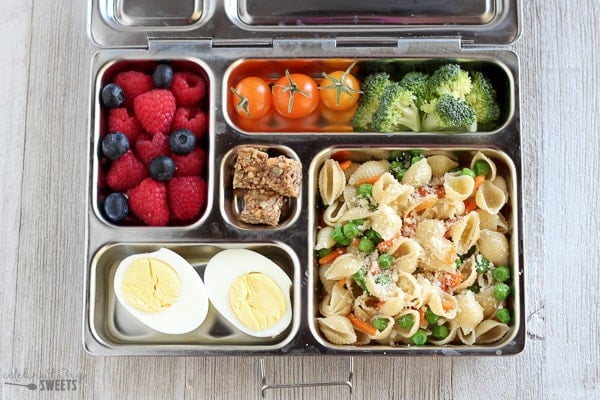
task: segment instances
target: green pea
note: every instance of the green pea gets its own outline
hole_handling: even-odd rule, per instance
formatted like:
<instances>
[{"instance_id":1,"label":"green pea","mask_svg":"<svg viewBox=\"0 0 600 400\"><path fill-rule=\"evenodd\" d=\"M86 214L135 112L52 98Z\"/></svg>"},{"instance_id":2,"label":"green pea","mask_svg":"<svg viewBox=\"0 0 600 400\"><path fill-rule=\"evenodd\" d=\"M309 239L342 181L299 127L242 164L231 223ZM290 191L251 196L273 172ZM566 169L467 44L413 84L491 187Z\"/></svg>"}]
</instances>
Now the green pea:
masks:
<instances>
[{"instance_id":1,"label":"green pea","mask_svg":"<svg viewBox=\"0 0 600 400\"><path fill-rule=\"evenodd\" d=\"M375 280L375 283L382 285L386 285L390 283L391 281L390 277L387 275L381 274L377 276L376 276L374 280Z\"/></svg>"},{"instance_id":2,"label":"green pea","mask_svg":"<svg viewBox=\"0 0 600 400\"><path fill-rule=\"evenodd\" d=\"M424 345L427 341L427 336L426 332L420 329L410 338L411 343L415 345Z\"/></svg>"},{"instance_id":3,"label":"green pea","mask_svg":"<svg viewBox=\"0 0 600 400\"><path fill-rule=\"evenodd\" d=\"M448 336L449 332L448 326L444 325L434 325L431 330L432 331L432 335L435 339L440 340L444 339Z\"/></svg>"},{"instance_id":4,"label":"green pea","mask_svg":"<svg viewBox=\"0 0 600 400\"><path fill-rule=\"evenodd\" d=\"M476 176L475 172L469 168L463 168L461 172L461 175L467 175L472 177L473 178L477 177Z\"/></svg>"},{"instance_id":5,"label":"green pea","mask_svg":"<svg viewBox=\"0 0 600 400\"><path fill-rule=\"evenodd\" d=\"M425 316L427 321L431 324L436 324L439 320L440 317L431 311L431 310L428 306Z\"/></svg>"},{"instance_id":6,"label":"green pea","mask_svg":"<svg viewBox=\"0 0 600 400\"><path fill-rule=\"evenodd\" d=\"M317 257L320 258L321 258L331 253L332 249L328 248L324 248L317 250Z\"/></svg>"},{"instance_id":7,"label":"green pea","mask_svg":"<svg viewBox=\"0 0 600 400\"><path fill-rule=\"evenodd\" d=\"M337 241L337 245L345 247L351 244L352 239L344 238L344 239L338 242Z\"/></svg>"},{"instance_id":8,"label":"green pea","mask_svg":"<svg viewBox=\"0 0 600 400\"><path fill-rule=\"evenodd\" d=\"M344 225L343 225L342 229L343 231L343 235L348 239L352 239L356 237L360 234L360 232L356 224L355 224L351 222Z\"/></svg>"},{"instance_id":9,"label":"green pea","mask_svg":"<svg viewBox=\"0 0 600 400\"><path fill-rule=\"evenodd\" d=\"M402 169L404 169L404 165L402 162L398 161L392 161L390 164L390 170L394 172L396 172Z\"/></svg>"},{"instance_id":10,"label":"green pea","mask_svg":"<svg viewBox=\"0 0 600 400\"><path fill-rule=\"evenodd\" d=\"M510 292L510 288L507 284L503 283L497 283L499 284L494 285L493 289L495 298L500 301L505 300L508 296Z\"/></svg>"},{"instance_id":11,"label":"green pea","mask_svg":"<svg viewBox=\"0 0 600 400\"><path fill-rule=\"evenodd\" d=\"M358 195L364 197L371 197L372 195L372 191L373 185L368 183L364 183L364 184L359 185L358 190Z\"/></svg>"},{"instance_id":12,"label":"green pea","mask_svg":"<svg viewBox=\"0 0 600 400\"><path fill-rule=\"evenodd\" d=\"M457 257L455 261L456 269L460 269L461 265L462 267L463 261L460 257L459 257Z\"/></svg>"},{"instance_id":13,"label":"green pea","mask_svg":"<svg viewBox=\"0 0 600 400\"><path fill-rule=\"evenodd\" d=\"M385 318L377 317L379 318L375 318L372 322L373 327L375 327L378 331L382 331L388 326L389 320Z\"/></svg>"},{"instance_id":14,"label":"green pea","mask_svg":"<svg viewBox=\"0 0 600 400\"><path fill-rule=\"evenodd\" d=\"M507 324L510 322L511 318L510 312L507 308L504 308L497 310L495 314L497 319L502 323Z\"/></svg>"},{"instance_id":15,"label":"green pea","mask_svg":"<svg viewBox=\"0 0 600 400\"><path fill-rule=\"evenodd\" d=\"M343 228L341 227L335 227L332 231L330 235L331 239L332 239L337 243L344 241L346 238L343 232Z\"/></svg>"},{"instance_id":16,"label":"green pea","mask_svg":"<svg viewBox=\"0 0 600 400\"><path fill-rule=\"evenodd\" d=\"M366 237L362 237L359 242L358 249L366 253L369 253L374 249L375 245L370 239Z\"/></svg>"},{"instance_id":17,"label":"green pea","mask_svg":"<svg viewBox=\"0 0 600 400\"><path fill-rule=\"evenodd\" d=\"M484 273L488 272L490 261L480 254L475 257L476 271L479 273Z\"/></svg>"},{"instance_id":18,"label":"green pea","mask_svg":"<svg viewBox=\"0 0 600 400\"><path fill-rule=\"evenodd\" d=\"M478 176L482 175L486 175L490 172L490 168L488 164L488 163L482 160L479 160L475 162L474 167L473 169L477 177Z\"/></svg>"},{"instance_id":19,"label":"green pea","mask_svg":"<svg viewBox=\"0 0 600 400\"><path fill-rule=\"evenodd\" d=\"M368 290L367 290L365 278L367 273L366 268L362 268L352 275L352 276L354 280L360 288L361 288L366 292L368 293Z\"/></svg>"},{"instance_id":20,"label":"green pea","mask_svg":"<svg viewBox=\"0 0 600 400\"><path fill-rule=\"evenodd\" d=\"M508 267L504 266L497 266L492 273L493 277L499 282L504 282L510 278L510 271Z\"/></svg>"},{"instance_id":21,"label":"green pea","mask_svg":"<svg viewBox=\"0 0 600 400\"><path fill-rule=\"evenodd\" d=\"M398 326L403 329L410 329L414 324L414 316L411 314L403 314L398 320Z\"/></svg>"},{"instance_id":22,"label":"green pea","mask_svg":"<svg viewBox=\"0 0 600 400\"><path fill-rule=\"evenodd\" d=\"M364 236L366 237L370 240L375 243L380 243L378 242L382 241L381 235L377 232L371 229L367 229L369 230L365 231Z\"/></svg>"},{"instance_id":23,"label":"green pea","mask_svg":"<svg viewBox=\"0 0 600 400\"><path fill-rule=\"evenodd\" d=\"M357 226L362 226L365 222L365 220L363 219L358 219L351 221Z\"/></svg>"},{"instance_id":24,"label":"green pea","mask_svg":"<svg viewBox=\"0 0 600 400\"><path fill-rule=\"evenodd\" d=\"M385 270L389 269L393 261L393 257L389 254L387 253L383 253L385 254L381 254L378 258L378 261L380 268Z\"/></svg>"}]
</instances>

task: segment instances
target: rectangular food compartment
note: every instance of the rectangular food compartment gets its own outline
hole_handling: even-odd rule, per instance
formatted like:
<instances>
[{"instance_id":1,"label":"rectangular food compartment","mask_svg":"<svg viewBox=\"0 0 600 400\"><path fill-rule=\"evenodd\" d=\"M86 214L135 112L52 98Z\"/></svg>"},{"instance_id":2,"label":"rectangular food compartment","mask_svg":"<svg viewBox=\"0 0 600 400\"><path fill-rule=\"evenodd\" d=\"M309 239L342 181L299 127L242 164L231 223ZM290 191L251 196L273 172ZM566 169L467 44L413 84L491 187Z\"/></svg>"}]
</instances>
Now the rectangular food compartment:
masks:
<instances>
[{"instance_id":1,"label":"rectangular food compartment","mask_svg":"<svg viewBox=\"0 0 600 400\"><path fill-rule=\"evenodd\" d=\"M336 1L320 1L310 0L291 2L281 2L274 11L272 2L261 0L239 0L238 10L241 21L249 25L323 25L355 24L359 26L374 24L406 24L415 25L419 24L432 25L445 23L450 24L461 24L482 25L490 22L495 16L497 12L497 4L491 0L461 0L459 5L437 0L418 1L418 4L398 2L394 3L370 3L358 2L352 3Z\"/></svg>"},{"instance_id":2,"label":"rectangular food compartment","mask_svg":"<svg viewBox=\"0 0 600 400\"><path fill-rule=\"evenodd\" d=\"M220 170L220 208L224 220L242 230L284 229L293 225L297 220L302 208L301 199L302 165L296 153L287 146L269 144L252 146L244 145L236 146L224 155ZM282 194L275 193L269 184L268 170L275 168L282 178L283 188L279 188ZM240 166L240 157L246 157L248 165ZM244 184L243 180L252 180L251 185ZM274 162L271 167L267 164L268 160ZM282 159L285 165L279 166ZM266 177L257 178L262 175Z\"/></svg>"},{"instance_id":3,"label":"rectangular food compartment","mask_svg":"<svg viewBox=\"0 0 600 400\"><path fill-rule=\"evenodd\" d=\"M218 243L164 243L118 243L103 246L93 257L91 264L89 299L89 327L95 341L86 344L95 348L100 343L104 351L119 351L131 354L143 354L150 351L154 354L172 354L177 351L188 350L200 351L204 353L219 352L251 352L280 351L290 344L298 332L300 324L301 285L299 261L292 249L283 243L270 242ZM166 248L178 254L190 263L198 275L203 279L207 263L214 256L227 249L245 249L261 254L275 263L292 281L290 292L284 294L290 298L292 310L291 323L283 332L274 337L252 337L242 332L220 314L210 300L207 318L197 329L185 334L168 334L157 332L143 324L125 309L116 298L114 284L115 271L122 260L131 255L152 252L161 248ZM240 260L240 265L244 265L244 260ZM222 294L227 298L227 292Z\"/></svg>"},{"instance_id":4,"label":"rectangular food compartment","mask_svg":"<svg viewBox=\"0 0 600 400\"><path fill-rule=\"evenodd\" d=\"M213 173L213 152L214 86L214 79L208 66L201 60L189 58L126 58L113 59L101 65L94 74L92 113L93 135L91 154L92 172L92 200L94 213L102 223L115 227L147 227L151 225L174 227L192 227L202 224L212 209ZM129 190L140 185L142 179L151 177L150 166L152 159L158 156L168 156L174 166L172 178L161 181L166 189L172 179L187 176L200 177L200 191L205 191L197 198L192 215L184 215L169 205L168 222L140 218L130 204L126 217L119 220L109 218L104 207L105 198L113 192L129 195ZM158 64L170 65L175 76L179 75L179 82L186 81L185 85L204 87L202 97L194 102L194 97L173 96L175 108L169 110L169 126L161 129L159 135L149 131L135 111L131 97L140 91L166 91L152 82L152 75ZM128 137L128 149L126 154L113 161L105 156L102 149L104 138L114 131L121 131ZM192 151L186 154L175 154L169 144L169 135L179 128L188 128L193 131L196 143ZM117 107L106 107L101 100L103 88L116 81L121 85L126 94L124 103ZM159 114L151 114L151 120ZM112 167L119 172L111 172ZM172 86L169 91L175 93Z\"/></svg>"},{"instance_id":5,"label":"rectangular food compartment","mask_svg":"<svg viewBox=\"0 0 600 400\"><path fill-rule=\"evenodd\" d=\"M408 72L421 72L431 76L440 66L454 64L470 74L469 80L473 80L473 71L481 72L491 85L496 94L495 98L499 112L496 121L487 123L478 123L474 134L481 135L495 134L504 129L513 119L515 108L514 77L508 66L499 60L487 57L451 58L434 57L420 58L407 57L403 58L312 58L276 59L248 58L238 60L231 64L224 75L222 97L226 104L224 108L224 116L228 124L245 133L252 134L295 133L335 133L367 135L396 134L433 134L438 135L462 133L468 134L467 129L437 130L430 130L421 125L414 131L405 126L378 131L371 127L365 129L353 127L353 118L357 109L356 105L344 110L338 110L325 106L321 99L315 111L304 117L298 118L290 118L276 110L273 104L264 116L257 118L247 118L245 113L236 111L236 106L241 99L232 90L246 77L259 77L272 87L279 78L286 76L286 72L308 75L319 85L324 81L324 74L330 74L336 71L346 71L357 78L362 89L366 77L372 74L383 72L389 74L391 82L399 82ZM418 110L419 126L424 119L425 112ZM322 88L317 93L322 94Z\"/></svg>"},{"instance_id":6,"label":"rectangular food compartment","mask_svg":"<svg viewBox=\"0 0 600 400\"><path fill-rule=\"evenodd\" d=\"M319 343L332 352L347 352L357 354L439 354L448 355L481 354L515 354L523 349L524 344L521 332L524 324L524 303L522 289L522 254L520 248L519 217L519 190L518 173L514 162L506 152L491 148L442 146L432 147L409 147L403 146L386 147L366 146L344 147L335 146L324 150L315 156L310 165L309 180L309 219L308 226L309 272L308 287L309 326L311 332ZM390 160L400 152L409 155L403 167L415 164L419 157L429 157L435 155L444 155L458 162L459 175L464 168L474 169L470 161L475 154L479 154L476 159L487 159L486 165L495 164L498 177L494 186L508 196L506 202L496 215L503 215L497 221L497 231L504 234L491 234L496 241L499 235L508 239L504 244L494 241L494 249L506 248L510 254L498 257L485 242L489 240L492 229L490 220L483 222L474 229L480 233L486 227L485 241L473 240L477 247L470 248L469 252L484 252L491 258L483 260L480 255L464 256L454 270L454 263L460 255L458 251L466 231L470 235L474 230L465 229L455 237L451 227L453 222L461 219L468 212L454 213L437 206L438 199L444 198L447 194L439 192L442 178L433 177L430 184L422 187L412 199L409 194L399 200L390 199L390 193L399 193L398 181L390 175L391 180L385 182L385 191L375 183L367 196L369 204L377 199L387 208L386 204L392 204L399 209L410 210L398 221L393 215L383 214L379 217L371 217L369 211L363 215L356 211L358 206L344 208L344 195L352 205L357 200L352 191L338 189L339 195L331 194L337 199L331 204L337 204L337 212L324 217L328 206L320 206L322 196L318 185L326 184L331 190L335 190L337 179L342 179L345 188L347 179L339 177L338 171L342 171L342 176L351 175L357 170L356 165L366 165L369 160L386 160L393 170L401 164L392 164ZM433 298L429 300L428 295L414 294L397 303L390 291L389 281L376 281L379 277L386 276L393 281L398 278L397 286L401 286L406 290L410 286L405 286L409 281L404 272L415 278L413 283L425 276L438 288L429 291L445 301L445 293L459 294L458 298L463 297L477 298L477 304L481 303L484 314L466 314L446 318L438 316L429 321L425 306L434 308ZM400 247L399 243L409 243L404 237L414 238L420 232L418 226L422 220L446 222L439 225L448 230L444 236L451 247L448 254L455 253L454 260L445 260L446 264L451 261L451 272L447 273L439 269L434 273L432 267L427 268L422 264L427 260L435 260L435 253L430 244L443 239L431 236L426 240L413 240L420 250L416 252ZM326 226L341 227L352 223L360 228L360 232L356 232L361 241L347 246L331 244L337 241L330 238L328 245L323 245L324 235L319 235L320 229ZM425 333L428 343L424 345L416 345L408 335L409 331L400 329L399 317L411 312L421 320L419 330ZM504 282L505 276L499 275L498 281L491 272L502 264L507 266L511 276L507 281L511 292L504 302L493 297L494 285ZM362 248L362 237L369 237L368 231L376 228L388 234L381 226L401 228L401 236L393 236L389 240L374 239L374 247ZM381 331L370 325L378 316L383 318L387 315L392 317L386 326L393 320L394 327L387 337L376 337ZM431 336L434 325L439 325L438 320L449 328L445 335L457 335L448 344L442 339L436 339ZM317 247L335 246L330 254L336 253L336 245L342 248L341 254L320 262ZM366 276L360 277L360 271L353 272L350 267L358 260L367 264L366 274L371 274L374 283L368 283L370 279ZM376 176L377 181L384 182L383 178L377 178L382 173L372 166L363 168L356 174ZM503 325L498 321L508 315L495 316L495 310L503 308L509 310L510 321ZM478 332L480 336L465 335L461 329L465 325L465 331L470 331L468 318L473 318L477 323L470 322L474 327L472 332ZM369 259L365 254L383 254L391 252L393 257L388 260L373 257ZM331 276L350 270L349 276L338 281L327 280ZM406 175L413 174L406 179L419 185L420 173L402 172ZM420 290L430 287L421 279L414 287ZM460 288L463 281L470 283L469 288L454 292L453 287ZM362 321L355 325L347 318L350 313ZM362 330L361 323L369 325L367 330L372 335L370 340ZM338 257L346 257L339 261L329 276L327 270L331 267ZM485 265L486 272L478 273L477 268L484 268L483 263L496 259L496 265L492 262ZM456 275L461 274L459 281L439 279ZM345 162L347 170L338 169L331 166ZM435 328L438 338L443 336L445 328ZM328 160L335 160L327 168L327 173L321 171ZM480 210L478 200L470 209L470 211ZM348 178L349 186L355 185L356 178ZM437 161L437 171L444 170L440 165L446 162ZM491 177L489 173L483 182L487 185ZM478 289L469 281L474 276ZM470 303L459 303L462 308L468 308ZM345 228L341 230L344 241L347 235ZM487 213L479 211L476 219L480 222L479 216ZM342 215L349 209L355 209L346 216ZM410 259L410 254L418 254L414 260ZM436 231L424 230L426 235ZM460 238L456 244L449 241ZM401 330L407 337L399 335ZM372 209L381 210L378 205ZM466 293L473 290L473 296ZM347 305L346 300L351 303L351 308ZM435 165L433 160L427 164ZM473 194L465 201L470 201ZM384 263L391 263L392 268ZM410 209L412 203L417 205ZM335 316L327 320L327 316ZM476 172L482 173L477 167ZM404 258L400 258L403 251ZM430 265L437 265L432 261ZM378 245L376 240L381 240ZM410 303L407 299L416 303ZM373 329L375 333L368 330Z\"/></svg>"},{"instance_id":7,"label":"rectangular food compartment","mask_svg":"<svg viewBox=\"0 0 600 400\"><path fill-rule=\"evenodd\" d=\"M205 13L205 1L201 0L176 0L167 2L163 1L121 0L108 0L100 3L100 13L108 25L117 26L128 29L152 28L155 29L179 29L193 26L199 22Z\"/></svg>"}]
</instances>

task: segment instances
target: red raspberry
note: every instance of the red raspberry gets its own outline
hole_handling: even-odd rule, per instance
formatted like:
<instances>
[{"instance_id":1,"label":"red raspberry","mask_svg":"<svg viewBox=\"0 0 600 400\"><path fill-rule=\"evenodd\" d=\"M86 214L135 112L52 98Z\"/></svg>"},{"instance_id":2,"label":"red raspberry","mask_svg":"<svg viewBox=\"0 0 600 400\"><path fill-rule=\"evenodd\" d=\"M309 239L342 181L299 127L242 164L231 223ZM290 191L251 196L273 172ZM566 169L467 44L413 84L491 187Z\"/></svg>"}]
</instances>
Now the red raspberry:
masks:
<instances>
[{"instance_id":1,"label":"red raspberry","mask_svg":"<svg viewBox=\"0 0 600 400\"><path fill-rule=\"evenodd\" d=\"M117 191L122 191L133 187L149 176L146 166L136 158L132 151L128 150L124 155L112 162L111 166L106 175L106 182L108 186Z\"/></svg>"},{"instance_id":2,"label":"red raspberry","mask_svg":"<svg viewBox=\"0 0 600 400\"><path fill-rule=\"evenodd\" d=\"M205 181L201 178L197 176L190 176L186 177L175 177L170 179L167 184L168 201L171 211L175 217L183 222L191 221L199 216L205 204L207 196L207 186Z\"/></svg>"},{"instance_id":3,"label":"red raspberry","mask_svg":"<svg viewBox=\"0 0 600 400\"><path fill-rule=\"evenodd\" d=\"M108 123L108 133L121 132L125 134L128 138L131 147L137 141L140 136L145 133L141 125L135 116L131 116L126 108L114 108L109 110Z\"/></svg>"},{"instance_id":4,"label":"red raspberry","mask_svg":"<svg viewBox=\"0 0 600 400\"><path fill-rule=\"evenodd\" d=\"M152 77L144 73L136 71L126 71L116 74L112 82L121 87L125 94L125 106L129 108L133 107L134 99L138 96L153 89Z\"/></svg>"},{"instance_id":5,"label":"red raspberry","mask_svg":"<svg viewBox=\"0 0 600 400\"><path fill-rule=\"evenodd\" d=\"M190 106L196 104L197 102L205 97L207 89L207 83L203 78L196 74L191 72L183 71L183 72L174 72L171 88L179 106Z\"/></svg>"},{"instance_id":6,"label":"red raspberry","mask_svg":"<svg viewBox=\"0 0 600 400\"><path fill-rule=\"evenodd\" d=\"M138 158L147 166L149 165L152 160L156 157L164 155L170 155L171 153L169 145L169 138L164 134L158 133L149 140L144 140L140 138L135 145L135 152Z\"/></svg>"},{"instance_id":7,"label":"red raspberry","mask_svg":"<svg viewBox=\"0 0 600 400\"><path fill-rule=\"evenodd\" d=\"M164 183L151 178L143 179L140 184L132 188L127 191L129 205L132 212L145 223L152 226L164 226L169 222L170 214L167 199L167 190Z\"/></svg>"},{"instance_id":8,"label":"red raspberry","mask_svg":"<svg viewBox=\"0 0 600 400\"><path fill-rule=\"evenodd\" d=\"M177 109L173 120L171 129L174 131L178 129L185 128L190 130L193 132L197 139L201 139L207 129L207 114L199 108L181 107Z\"/></svg>"},{"instance_id":9,"label":"red raspberry","mask_svg":"<svg viewBox=\"0 0 600 400\"><path fill-rule=\"evenodd\" d=\"M200 148L196 148L189 153L190 154L182 155L174 154L171 156L175 163L176 167L175 176L177 177L192 176L199 176L203 173L206 156L205 151Z\"/></svg>"},{"instance_id":10,"label":"red raspberry","mask_svg":"<svg viewBox=\"0 0 600 400\"><path fill-rule=\"evenodd\" d=\"M176 105L175 98L170 90L162 89L154 89L135 98L134 103L134 110L137 117L141 124L147 132L153 135L157 133L167 133L171 125L172 120L176 110Z\"/></svg>"}]
</instances>

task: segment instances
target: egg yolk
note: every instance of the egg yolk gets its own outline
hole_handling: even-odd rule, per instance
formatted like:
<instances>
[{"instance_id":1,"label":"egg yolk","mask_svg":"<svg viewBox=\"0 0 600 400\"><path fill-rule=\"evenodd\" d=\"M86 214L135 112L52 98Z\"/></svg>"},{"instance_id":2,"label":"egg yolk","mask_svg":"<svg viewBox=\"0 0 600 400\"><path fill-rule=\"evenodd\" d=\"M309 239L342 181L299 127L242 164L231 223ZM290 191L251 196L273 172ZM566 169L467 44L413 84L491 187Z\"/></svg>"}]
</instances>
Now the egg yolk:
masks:
<instances>
[{"instance_id":1,"label":"egg yolk","mask_svg":"<svg viewBox=\"0 0 600 400\"><path fill-rule=\"evenodd\" d=\"M132 306L139 310L152 313L161 311L169 307L176 301L180 294L180 280L178 275L174 269L168 264L163 261L153 258L138 258L129 265L124 275L121 289L125 299Z\"/></svg>"},{"instance_id":2,"label":"egg yolk","mask_svg":"<svg viewBox=\"0 0 600 400\"><path fill-rule=\"evenodd\" d=\"M266 275L261 273L248 273L237 278L232 285L229 291L229 297L230 305L236 317L248 328L255 331L260 331L269 328L279 322L284 316L287 306L286 298L282 290L273 279Z\"/></svg>"}]
</instances>

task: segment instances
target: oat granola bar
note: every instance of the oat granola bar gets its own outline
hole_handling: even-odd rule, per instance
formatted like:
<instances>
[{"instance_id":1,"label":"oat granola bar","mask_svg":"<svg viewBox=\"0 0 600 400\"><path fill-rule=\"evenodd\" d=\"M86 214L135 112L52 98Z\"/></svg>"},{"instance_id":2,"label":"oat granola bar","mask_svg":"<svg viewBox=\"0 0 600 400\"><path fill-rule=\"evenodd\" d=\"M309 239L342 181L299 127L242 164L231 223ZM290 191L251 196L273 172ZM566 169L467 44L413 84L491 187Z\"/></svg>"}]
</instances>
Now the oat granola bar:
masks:
<instances>
[{"instance_id":1,"label":"oat granola bar","mask_svg":"<svg viewBox=\"0 0 600 400\"><path fill-rule=\"evenodd\" d=\"M283 201L283 197L279 194L272 192L260 190L248 190L244 196L244 207L239 216L240 220L246 223L253 224L263 224L271 226L277 226L280 218Z\"/></svg>"}]
</instances>

